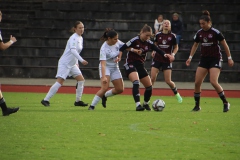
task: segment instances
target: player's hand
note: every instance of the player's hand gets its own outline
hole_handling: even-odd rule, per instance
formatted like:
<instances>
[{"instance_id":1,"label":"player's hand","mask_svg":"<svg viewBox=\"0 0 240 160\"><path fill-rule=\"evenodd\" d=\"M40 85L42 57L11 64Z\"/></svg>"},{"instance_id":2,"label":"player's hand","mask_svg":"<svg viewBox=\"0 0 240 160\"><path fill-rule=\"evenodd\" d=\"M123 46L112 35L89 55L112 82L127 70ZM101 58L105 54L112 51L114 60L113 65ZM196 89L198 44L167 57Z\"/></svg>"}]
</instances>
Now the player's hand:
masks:
<instances>
[{"instance_id":1,"label":"player's hand","mask_svg":"<svg viewBox=\"0 0 240 160\"><path fill-rule=\"evenodd\" d=\"M154 50L151 54L152 57L154 57L156 53Z\"/></svg>"},{"instance_id":2,"label":"player's hand","mask_svg":"<svg viewBox=\"0 0 240 160\"><path fill-rule=\"evenodd\" d=\"M164 56L169 58L170 63L174 61L175 59L175 57L169 54L165 54Z\"/></svg>"},{"instance_id":3,"label":"player's hand","mask_svg":"<svg viewBox=\"0 0 240 160\"><path fill-rule=\"evenodd\" d=\"M229 59L228 62L229 67L232 67L234 65L234 61L231 59Z\"/></svg>"},{"instance_id":4,"label":"player's hand","mask_svg":"<svg viewBox=\"0 0 240 160\"><path fill-rule=\"evenodd\" d=\"M87 65L89 63L85 60L82 62L80 62L84 65Z\"/></svg>"},{"instance_id":5,"label":"player's hand","mask_svg":"<svg viewBox=\"0 0 240 160\"><path fill-rule=\"evenodd\" d=\"M15 43L17 41L16 38L11 35L10 36L10 40L14 42Z\"/></svg>"},{"instance_id":6,"label":"player's hand","mask_svg":"<svg viewBox=\"0 0 240 160\"><path fill-rule=\"evenodd\" d=\"M101 78L102 83L105 84L107 83L107 78L105 76Z\"/></svg>"},{"instance_id":7,"label":"player's hand","mask_svg":"<svg viewBox=\"0 0 240 160\"><path fill-rule=\"evenodd\" d=\"M186 62L186 66L190 66L191 61L190 57Z\"/></svg>"},{"instance_id":8,"label":"player's hand","mask_svg":"<svg viewBox=\"0 0 240 160\"><path fill-rule=\"evenodd\" d=\"M118 57L117 56L114 60L115 63L117 63L121 61L122 60Z\"/></svg>"},{"instance_id":9,"label":"player's hand","mask_svg":"<svg viewBox=\"0 0 240 160\"><path fill-rule=\"evenodd\" d=\"M134 49L134 52L139 55L141 55L142 54L142 50Z\"/></svg>"}]
</instances>

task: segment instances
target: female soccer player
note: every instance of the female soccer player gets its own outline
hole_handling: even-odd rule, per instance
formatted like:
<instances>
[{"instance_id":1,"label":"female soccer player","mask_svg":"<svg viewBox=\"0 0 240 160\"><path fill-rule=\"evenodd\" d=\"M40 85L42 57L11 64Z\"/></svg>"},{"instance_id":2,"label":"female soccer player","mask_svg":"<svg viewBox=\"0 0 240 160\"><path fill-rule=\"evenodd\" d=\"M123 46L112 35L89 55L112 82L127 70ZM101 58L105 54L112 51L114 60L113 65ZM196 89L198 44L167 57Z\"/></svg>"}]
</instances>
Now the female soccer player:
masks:
<instances>
[{"instance_id":1,"label":"female soccer player","mask_svg":"<svg viewBox=\"0 0 240 160\"><path fill-rule=\"evenodd\" d=\"M49 103L50 98L56 94L58 90L63 84L67 77L70 76L74 77L77 81L76 88L76 100L74 103L75 106L87 106L88 104L81 101L84 85L84 78L79 68L78 61L80 61L83 65L87 65L89 63L85 60L79 55L83 48L83 40L82 35L84 32L84 26L82 22L78 21L76 21L72 30L74 33L69 39L66 45L65 50L58 63L58 69L56 77L57 79L55 83L52 86L46 96L41 102L44 106L50 106L50 101Z\"/></svg>"},{"instance_id":2,"label":"female soccer player","mask_svg":"<svg viewBox=\"0 0 240 160\"><path fill-rule=\"evenodd\" d=\"M103 107L106 107L106 103L107 97L113 96L122 93L124 89L124 86L121 73L119 69L119 64L117 63L121 60L122 52L119 52L119 49L124 43L119 40L118 39L118 33L115 31L111 29L107 28L103 35L100 39L105 41L101 47L100 52L100 56L99 60L100 60L99 68L99 72L101 83L101 88L96 94L92 101L91 105L89 106L89 110L94 110L94 109L97 104L101 99L102 97L102 103ZM114 86L114 88L109 90L108 91L110 81L110 79Z\"/></svg>"},{"instance_id":3,"label":"female soccer player","mask_svg":"<svg viewBox=\"0 0 240 160\"><path fill-rule=\"evenodd\" d=\"M124 65L124 69L125 67L126 74L129 79L133 84L132 93L134 100L136 104L136 111L144 111L145 109L150 111L151 109L148 104L151 96L152 94L152 83L149 75L144 66L144 63L146 59L147 53L148 51L152 50L157 51L157 53L162 55L168 57L171 63L174 59L174 56L167 54L161 50L151 41L150 42L150 38L152 35L152 29L149 25L144 25L144 26L141 30L139 35L133 38L122 46L119 51L123 51L127 48L131 48L129 52L127 54L126 62ZM140 82L142 83L145 88L143 107L142 106L140 102L140 98L139 87Z\"/></svg>"},{"instance_id":4,"label":"female soccer player","mask_svg":"<svg viewBox=\"0 0 240 160\"><path fill-rule=\"evenodd\" d=\"M17 112L19 109L19 107L13 108L8 108L6 104L5 99L4 100L1 90L1 86L0 89L0 106L2 110L2 115L4 116L8 116L10 114ZM6 43L4 43L1 35L1 29L0 31L0 50L4 50L8 48L14 43L17 41L16 38L11 35L10 38L10 40ZM2 19L2 13L0 10L0 23Z\"/></svg>"},{"instance_id":5,"label":"female soccer player","mask_svg":"<svg viewBox=\"0 0 240 160\"><path fill-rule=\"evenodd\" d=\"M162 69L164 76L165 81L169 86L172 90L176 97L179 103L182 103L182 98L178 92L175 83L171 80L172 68L172 63L169 62L169 59L160 54L156 54L155 52L152 52L153 62L152 60L151 75L152 85L155 82L159 72L160 68ZM162 32L158 32L155 37L155 44L162 50L166 52L166 54L172 54L174 57L178 50L178 45L176 40L176 36L171 31L171 24L169 20L164 20L163 23L163 30Z\"/></svg>"},{"instance_id":6,"label":"female soccer player","mask_svg":"<svg viewBox=\"0 0 240 160\"><path fill-rule=\"evenodd\" d=\"M200 61L198 67L196 71L195 80L195 93L194 91L195 106L192 111L197 111L201 110L200 105L200 101L201 85L205 78L208 73L209 73L210 77L210 82L217 92L223 103L223 112L227 112L228 111L230 107L230 103L228 103L224 94L223 88L219 85L218 80L218 78L220 74L222 66L222 57L221 50L219 45L219 41L223 47L228 58L228 64L231 68L233 66L234 62L232 59L228 45L224 37L219 30L216 29L212 27L212 23L211 19L210 14L207 10L204 10L202 15L199 20L200 25L201 29L197 31L196 35L194 37L194 43L191 50L190 55L187 61L186 60L186 65L189 66L191 62L191 60L196 51L198 47L199 43L201 43L201 56Z\"/></svg>"}]
</instances>

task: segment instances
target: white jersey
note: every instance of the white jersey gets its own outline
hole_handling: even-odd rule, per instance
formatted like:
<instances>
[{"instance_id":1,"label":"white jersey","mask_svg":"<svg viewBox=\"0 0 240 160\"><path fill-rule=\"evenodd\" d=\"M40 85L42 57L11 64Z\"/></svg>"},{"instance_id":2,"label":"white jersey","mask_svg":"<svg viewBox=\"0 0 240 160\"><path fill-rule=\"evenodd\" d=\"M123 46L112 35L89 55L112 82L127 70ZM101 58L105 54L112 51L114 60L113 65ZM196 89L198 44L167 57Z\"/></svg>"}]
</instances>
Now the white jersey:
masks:
<instances>
[{"instance_id":1,"label":"white jersey","mask_svg":"<svg viewBox=\"0 0 240 160\"><path fill-rule=\"evenodd\" d=\"M119 54L120 51L118 50L125 44L122 41L118 40L119 41L115 44L111 46L109 45L108 45L105 41L101 47L100 52L100 56L99 60L101 61L102 60L106 60L106 67L118 67L118 63L114 62L114 61ZM99 68L101 68L101 64L99 64Z\"/></svg>"},{"instance_id":2,"label":"white jersey","mask_svg":"<svg viewBox=\"0 0 240 160\"><path fill-rule=\"evenodd\" d=\"M59 65L64 65L68 67L69 68L73 67L74 65L78 64L78 60L80 60L72 53L71 49L72 51L73 49L77 51L79 55L83 48L83 40L82 36L80 36L76 33L74 33L69 39L67 43L63 54L59 60ZM80 57L81 59L81 56Z\"/></svg>"}]
</instances>

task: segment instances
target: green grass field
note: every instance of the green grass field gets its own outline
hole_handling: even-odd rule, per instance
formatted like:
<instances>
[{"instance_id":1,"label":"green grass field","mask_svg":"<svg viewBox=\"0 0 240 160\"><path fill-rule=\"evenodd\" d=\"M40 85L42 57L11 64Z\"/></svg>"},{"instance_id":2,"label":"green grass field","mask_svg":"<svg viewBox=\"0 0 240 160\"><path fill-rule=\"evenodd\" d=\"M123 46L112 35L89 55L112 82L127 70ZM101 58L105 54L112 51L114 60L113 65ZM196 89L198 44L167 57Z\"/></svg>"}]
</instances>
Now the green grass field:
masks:
<instances>
[{"instance_id":1,"label":"green grass field","mask_svg":"<svg viewBox=\"0 0 240 160\"><path fill-rule=\"evenodd\" d=\"M136 112L132 96L124 95L108 98L107 104L107 108L103 108L99 103L94 111L89 111L87 107L74 107L73 103L75 99L75 94L56 94L51 100L51 107L45 107L40 104L41 99L45 96L45 93L3 93L8 106L20 106L21 110L17 113L9 116L0 118L0 160L77 160L112 159L117 160L121 159L136 160L207 160L236 160L240 159L240 100L236 98L227 98L231 104L230 112L222 113L222 101L218 98L208 98L202 97L201 102L202 111L198 112L190 112L194 105L194 101L192 97L183 97L183 104L178 104L175 97L161 97L166 103L166 107L163 112L148 111L140 112ZM90 103L94 95L84 95L83 100ZM152 101L159 97L153 96Z\"/></svg>"}]
</instances>

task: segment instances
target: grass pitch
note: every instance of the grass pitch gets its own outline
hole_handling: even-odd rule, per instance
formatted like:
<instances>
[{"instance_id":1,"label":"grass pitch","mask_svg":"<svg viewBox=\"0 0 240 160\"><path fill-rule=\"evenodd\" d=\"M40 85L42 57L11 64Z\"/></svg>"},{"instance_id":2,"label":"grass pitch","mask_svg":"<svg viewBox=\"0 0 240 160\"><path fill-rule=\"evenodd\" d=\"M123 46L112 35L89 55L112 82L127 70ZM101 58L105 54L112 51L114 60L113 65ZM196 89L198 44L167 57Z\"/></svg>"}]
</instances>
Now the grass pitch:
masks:
<instances>
[{"instance_id":1,"label":"grass pitch","mask_svg":"<svg viewBox=\"0 0 240 160\"><path fill-rule=\"evenodd\" d=\"M227 98L231 105L230 111L226 113L222 113L222 101L218 98L201 98L201 104L202 110L199 112L190 112L194 105L193 97L183 97L183 104L178 104L175 97L159 97L153 96L151 101L160 98L166 102L166 107L163 112L148 111L138 112L135 111L135 105L132 96L128 95L120 95L108 98L107 104L107 108L103 108L99 102L94 111L89 111L87 107L76 107L73 105L75 98L75 94L56 94L50 101L51 107L43 107L40 102L46 94L38 93L3 93L8 106L20 106L20 111L7 117L0 117L0 150L1 160L80 160L106 159L123 160L158 160L162 159L167 160L201 160L205 159L218 160L224 159L231 160L235 160L239 159L240 151L240 100L236 98ZM94 95L83 95L83 102L91 102Z\"/></svg>"}]
</instances>

